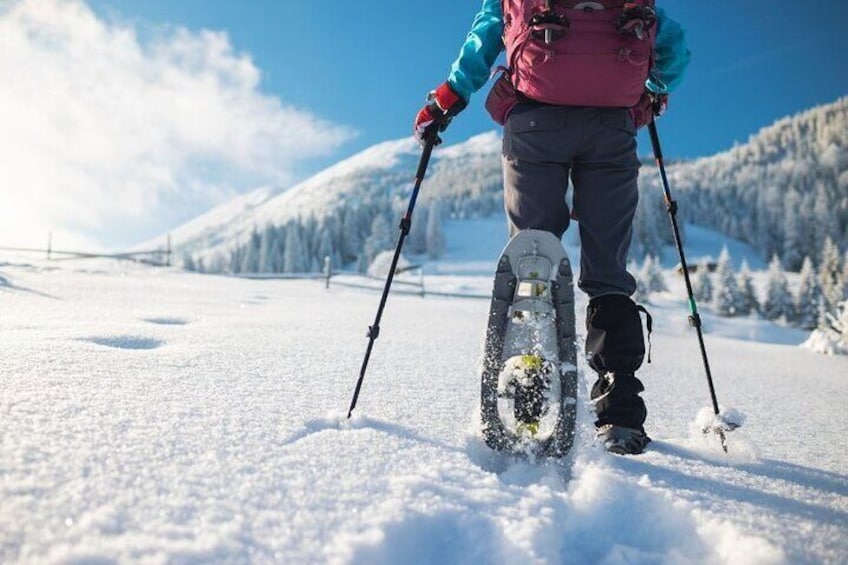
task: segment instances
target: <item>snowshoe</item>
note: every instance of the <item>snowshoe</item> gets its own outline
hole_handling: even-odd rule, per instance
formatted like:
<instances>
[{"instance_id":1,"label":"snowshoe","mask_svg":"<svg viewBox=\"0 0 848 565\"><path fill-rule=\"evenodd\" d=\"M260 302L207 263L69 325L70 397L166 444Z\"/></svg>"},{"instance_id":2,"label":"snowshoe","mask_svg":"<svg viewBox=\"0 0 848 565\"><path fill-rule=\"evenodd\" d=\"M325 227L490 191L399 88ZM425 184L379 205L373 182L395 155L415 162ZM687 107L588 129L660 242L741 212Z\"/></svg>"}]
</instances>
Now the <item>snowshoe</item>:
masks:
<instances>
[{"instance_id":1,"label":"snowshoe","mask_svg":"<svg viewBox=\"0 0 848 565\"><path fill-rule=\"evenodd\" d=\"M559 240L547 231L527 230L518 233L505 248L498 263L487 329L484 365L481 383L483 436L488 446L499 451L560 458L569 451L573 442L576 414L577 378L573 279L570 264Z\"/></svg>"}]
</instances>

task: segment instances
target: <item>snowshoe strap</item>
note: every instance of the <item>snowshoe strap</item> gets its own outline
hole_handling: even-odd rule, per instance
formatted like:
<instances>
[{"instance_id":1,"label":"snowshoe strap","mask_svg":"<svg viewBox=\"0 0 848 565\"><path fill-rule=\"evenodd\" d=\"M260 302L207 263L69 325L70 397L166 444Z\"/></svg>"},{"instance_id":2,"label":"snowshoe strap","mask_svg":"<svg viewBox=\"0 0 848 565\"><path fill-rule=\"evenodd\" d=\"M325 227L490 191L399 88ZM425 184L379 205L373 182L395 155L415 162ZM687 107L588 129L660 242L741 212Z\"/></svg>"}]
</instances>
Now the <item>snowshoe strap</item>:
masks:
<instances>
[{"instance_id":1,"label":"snowshoe strap","mask_svg":"<svg viewBox=\"0 0 848 565\"><path fill-rule=\"evenodd\" d=\"M645 314L646 316L647 339L648 343L647 359L647 363L651 363L651 345L652 321L652 317L646 308L640 304L636 305L637 310Z\"/></svg>"}]
</instances>

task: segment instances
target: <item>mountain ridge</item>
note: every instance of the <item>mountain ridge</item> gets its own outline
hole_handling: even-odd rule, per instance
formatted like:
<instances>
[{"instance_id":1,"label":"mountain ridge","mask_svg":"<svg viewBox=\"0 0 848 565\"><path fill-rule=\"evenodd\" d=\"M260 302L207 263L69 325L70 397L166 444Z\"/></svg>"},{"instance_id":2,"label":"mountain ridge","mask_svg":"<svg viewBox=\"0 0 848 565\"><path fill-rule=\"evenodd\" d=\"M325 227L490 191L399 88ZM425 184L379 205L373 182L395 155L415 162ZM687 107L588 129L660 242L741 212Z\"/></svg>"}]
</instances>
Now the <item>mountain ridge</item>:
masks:
<instances>
[{"instance_id":1,"label":"mountain ridge","mask_svg":"<svg viewBox=\"0 0 848 565\"><path fill-rule=\"evenodd\" d=\"M756 246L764 256L785 255L790 268L797 268L803 256L816 254L815 248L828 236L843 250L848 244L845 227L848 222L848 200L843 189L848 186L848 96L778 120L749 137L748 141L711 156L668 163L673 192L686 199L680 215L687 221L709 227ZM177 255L217 265L215 270L238 271L245 245L260 245L263 237L275 240L264 245L267 250L273 242L279 255L285 253L283 230L296 223L313 267L331 247L342 265L358 259L354 253L374 231L373 218L380 213L387 216L390 226L405 209L420 151L413 138L382 142L345 159L287 189L262 187L220 206L171 231ZM500 134L491 130L434 151L415 217L427 215L427 207L439 200L441 213L456 218L486 216L502 210L500 148ZM668 240L658 176L644 172L640 176L641 199L634 232L634 253L656 254ZM781 223L791 227L800 222L807 226L824 225L803 236L786 232ZM794 213L788 208L796 199L807 207L791 223L784 220Z\"/></svg>"}]
</instances>

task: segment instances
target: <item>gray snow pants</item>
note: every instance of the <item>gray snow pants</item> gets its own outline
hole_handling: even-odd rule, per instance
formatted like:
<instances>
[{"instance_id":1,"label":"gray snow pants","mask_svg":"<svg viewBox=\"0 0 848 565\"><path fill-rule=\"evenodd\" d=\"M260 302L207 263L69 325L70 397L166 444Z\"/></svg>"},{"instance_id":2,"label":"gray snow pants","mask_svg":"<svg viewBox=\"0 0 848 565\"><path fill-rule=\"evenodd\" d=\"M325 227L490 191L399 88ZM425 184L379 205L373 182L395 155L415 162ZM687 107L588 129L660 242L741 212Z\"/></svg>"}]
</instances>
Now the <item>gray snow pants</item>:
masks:
<instances>
[{"instance_id":1,"label":"gray snow pants","mask_svg":"<svg viewBox=\"0 0 848 565\"><path fill-rule=\"evenodd\" d=\"M579 287L591 297L614 293L630 295L636 290L635 279L625 270L632 234L632 223L638 201L637 177L640 164L636 152L636 130L628 109L618 108L564 107L529 103L516 105L504 126L503 148L504 198L511 236L524 229L541 229L561 237L569 225L571 213L566 200L569 177L573 186L573 213L579 224L581 248Z\"/></svg>"},{"instance_id":2,"label":"gray snow pants","mask_svg":"<svg viewBox=\"0 0 848 565\"><path fill-rule=\"evenodd\" d=\"M611 424L642 430L646 415L645 404L638 394L645 388L634 374L641 364L645 352L640 316L630 297L636 289L635 279L625 270L632 234L632 224L638 201L637 177L640 164L636 152L636 129L628 110L619 108L563 107L535 104L520 104L513 109L505 125L503 143L504 197L511 235L526 229L541 229L561 237L569 225L571 213L566 200L569 177L573 186L573 212L579 224L581 248L579 287L591 297L587 314L586 354L589 364L599 375L591 394L596 410L596 426Z\"/></svg>"}]
</instances>

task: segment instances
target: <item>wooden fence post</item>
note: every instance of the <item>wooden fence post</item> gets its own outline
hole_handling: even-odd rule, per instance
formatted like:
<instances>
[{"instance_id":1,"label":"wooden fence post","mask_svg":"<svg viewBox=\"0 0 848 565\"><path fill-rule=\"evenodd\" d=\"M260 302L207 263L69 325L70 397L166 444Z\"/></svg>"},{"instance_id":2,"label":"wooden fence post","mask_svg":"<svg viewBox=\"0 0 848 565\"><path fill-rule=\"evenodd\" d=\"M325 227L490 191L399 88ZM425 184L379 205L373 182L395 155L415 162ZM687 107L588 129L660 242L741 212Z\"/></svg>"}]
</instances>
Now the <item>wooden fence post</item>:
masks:
<instances>
[{"instance_id":1,"label":"wooden fence post","mask_svg":"<svg viewBox=\"0 0 848 565\"><path fill-rule=\"evenodd\" d=\"M325 286L325 289L329 289L330 281L332 274L331 260L330 256L325 256L324 261Z\"/></svg>"}]
</instances>

